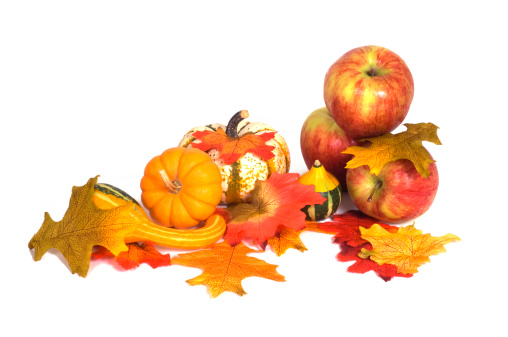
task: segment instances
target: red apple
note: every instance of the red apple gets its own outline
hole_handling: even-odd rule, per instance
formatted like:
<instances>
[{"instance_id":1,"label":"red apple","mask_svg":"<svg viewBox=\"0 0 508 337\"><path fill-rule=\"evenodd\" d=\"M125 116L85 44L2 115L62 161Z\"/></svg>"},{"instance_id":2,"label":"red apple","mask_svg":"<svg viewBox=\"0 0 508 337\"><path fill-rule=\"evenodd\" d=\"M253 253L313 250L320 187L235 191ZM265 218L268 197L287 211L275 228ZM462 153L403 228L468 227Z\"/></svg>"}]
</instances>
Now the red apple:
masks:
<instances>
[{"instance_id":1,"label":"red apple","mask_svg":"<svg viewBox=\"0 0 508 337\"><path fill-rule=\"evenodd\" d=\"M379 136L392 131L402 123L408 112L414 95L414 85L411 73L405 62L395 53L385 48L376 46L365 46L351 50L338 59L329 69L326 74L324 84L324 98L326 106L336 122L350 137L357 140L372 137Z\"/></svg>"},{"instance_id":2,"label":"red apple","mask_svg":"<svg viewBox=\"0 0 508 337\"><path fill-rule=\"evenodd\" d=\"M385 164L378 176L371 174L367 165L347 170L347 182L348 192L352 200L359 210L368 215L384 222L395 223L405 222L416 218L426 212L433 202L437 192L439 180L436 164L432 163L429 167L430 174L426 179L419 174L411 161L402 159Z\"/></svg>"},{"instance_id":3,"label":"red apple","mask_svg":"<svg viewBox=\"0 0 508 337\"><path fill-rule=\"evenodd\" d=\"M326 170L338 179L342 189L346 191L346 163L354 156L340 153L350 146L357 145L354 141L346 135L344 131L337 125L325 106L312 112L307 118L302 126L300 140L301 149L303 157L308 169L310 169L316 160L319 160Z\"/></svg>"}]
</instances>

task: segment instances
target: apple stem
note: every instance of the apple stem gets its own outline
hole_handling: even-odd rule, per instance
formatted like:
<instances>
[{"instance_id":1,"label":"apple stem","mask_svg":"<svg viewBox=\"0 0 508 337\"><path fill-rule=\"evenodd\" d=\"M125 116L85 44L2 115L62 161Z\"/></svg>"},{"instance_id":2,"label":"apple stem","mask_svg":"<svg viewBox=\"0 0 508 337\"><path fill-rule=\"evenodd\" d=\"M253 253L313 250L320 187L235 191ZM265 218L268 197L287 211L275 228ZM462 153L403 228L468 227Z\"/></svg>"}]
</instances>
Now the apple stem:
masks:
<instances>
[{"instance_id":1,"label":"apple stem","mask_svg":"<svg viewBox=\"0 0 508 337\"><path fill-rule=\"evenodd\" d=\"M380 180L378 180L372 191L367 200L367 202L371 202L373 197L373 196L378 189L382 186L382 181Z\"/></svg>"},{"instance_id":2,"label":"apple stem","mask_svg":"<svg viewBox=\"0 0 508 337\"><path fill-rule=\"evenodd\" d=\"M373 77L377 75L376 69L372 67L365 73L369 76L372 77Z\"/></svg>"},{"instance_id":3,"label":"apple stem","mask_svg":"<svg viewBox=\"0 0 508 337\"><path fill-rule=\"evenodd\" d=\"M227 126L226 131L227 136L235 138L238 137L238 126L241 121L249 116L249 114L247 110L241 110L234 114L230 120L229 121Z\"/></svg>"}]
</instances>

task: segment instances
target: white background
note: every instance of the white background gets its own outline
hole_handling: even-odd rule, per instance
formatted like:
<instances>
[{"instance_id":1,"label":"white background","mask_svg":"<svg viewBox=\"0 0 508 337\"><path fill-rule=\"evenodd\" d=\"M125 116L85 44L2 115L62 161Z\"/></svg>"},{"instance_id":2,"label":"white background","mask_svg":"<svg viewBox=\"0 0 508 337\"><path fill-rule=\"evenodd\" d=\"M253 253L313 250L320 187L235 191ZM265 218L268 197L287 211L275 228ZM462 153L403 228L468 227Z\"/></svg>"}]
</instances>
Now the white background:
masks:
<instances>
[{"instance_id":1,"label":"white background","mask_svg":"<svg viewBox=\"0 0 508 337\"><path fill-rule=\"evenodd\" d=\"M499 1L463 2L426 1L418 5L405 1L339 1L287 2L155 1L3 1L0 6L0 66L2 258L0 332L13 331L9 335L78 336L161 336L228 335L249 336L302 335L411 336L508 335L506 324L507 281L506 272L506 152L505 147L507 23ZM139 199L139 184L146 162L167 148L176 146L184 133L194 126L227 121L233 112L248 108L251 120L267 123L284 135L292 154L292 172L306 172L299 144L300 129L308 114L324 105L321 86L328 67L347 50L369 44L384 46L398 53L410 67L415 81L415 97L405 123L432 122L440 127L438 133L443 145L425 144L437 161L440 177L439 192L431 209L416 221L416 227L437 237L451 232L463 240L446 246L447 252L433 257L412 279L398 278L386 283L371 272L361 275L345 272L349 264L336 261L338 246L331 243L331 236L305 232L301 237L309 251L302 253L292 249L279 258L271 250L255 256L277 265L286 283L251 277L242 282L248 294L242 297L227 292L212 300L204 286L189 286L185 281L201 273L199 269L174 266L153 270L147 265L124 273L108 263L92 263L87 279L72 275L58 251L49 252L37 263L26 245L42 224L44 211L59 221L67 208L72 186L80 186L99 173L100 181L118 186ZM339 212L353 208L347 196Z\"/></svg>"}]
</instances>

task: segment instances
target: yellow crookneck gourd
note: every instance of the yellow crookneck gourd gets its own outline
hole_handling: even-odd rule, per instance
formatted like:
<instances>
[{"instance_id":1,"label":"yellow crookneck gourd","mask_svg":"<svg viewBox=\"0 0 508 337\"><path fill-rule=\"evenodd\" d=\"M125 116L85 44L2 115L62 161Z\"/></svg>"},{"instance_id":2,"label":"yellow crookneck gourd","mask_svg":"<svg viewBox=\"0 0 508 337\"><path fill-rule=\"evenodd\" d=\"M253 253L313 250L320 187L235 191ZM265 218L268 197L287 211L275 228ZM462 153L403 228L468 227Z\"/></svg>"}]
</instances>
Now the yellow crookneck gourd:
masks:
<instances>
[{"instance_id":1,"label":"yellow crookneck gourd","mask_svg":"<svg viewBox=\"0 0 508 337\"><path fill-rule=\"evenodd\" d=\"M125 243L144 241L150 242L154 244L170 248L183 249L197 249L209 246L221 239L226 229L226 223L222 215L214 214L207 218L204 225L200 228L194 229L180 229L170 228L158 225L152 222L137 201L125 192L120 189L108 184L99 183L94 186L93 200L96 206L102 209L109 209L124 205L129 202L133 202L135 207L130 211L132 217L139 219L140 224L134 232L130 233L125 236Z\"/></svg>"},{"instance_id":2,"label":"yellow crookneck gourd","mask_svg":"<svg viewBox=\"0 0 508 337\"><path fill-rule=\"evenodd\" d=\"M340 184L336 177L326 171L324 167L317 159L309 171L299 177L298 182L304 185L315 185L315 191L319 193L327 199L323 204L306 205L302 210L306 215L306 220L319 221L328 218L336 212L341 202L341 196L342 192Z\"/></svg>"}]
</instances>

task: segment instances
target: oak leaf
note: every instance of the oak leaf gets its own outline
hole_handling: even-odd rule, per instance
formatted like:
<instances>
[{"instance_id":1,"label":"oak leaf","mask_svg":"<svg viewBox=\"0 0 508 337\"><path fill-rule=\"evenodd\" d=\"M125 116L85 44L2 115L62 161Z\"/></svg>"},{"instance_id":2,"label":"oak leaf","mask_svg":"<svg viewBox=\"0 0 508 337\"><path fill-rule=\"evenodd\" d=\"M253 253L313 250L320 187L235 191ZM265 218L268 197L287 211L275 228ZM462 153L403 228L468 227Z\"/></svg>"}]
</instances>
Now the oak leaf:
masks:
<instances>
[{"instance_id":1,"label":"oak leaf","mask_svg":"<svg viewBox=\"0 0 508 337\"><path fill-rule=\"evenodd\" d=\"M257 180L252 195L252 203L241 203L227 208L228 212L232 215L232 219L227 225L227 230L224 238L232 245L237 243L244 239L252 239L256 245L264 245L268 239L276 235L280 225L298 230L305 228L306 224L305 219L306 215L300 210L305 206L311 204L322 204L326 199L316 192L313 185L304 185L297 182L299 174L295 173L290 173L280 174L274 171L266 181Z\"/></svg>"},{"instance_id":2,"label":"oak leaf","mask_svg":"<svg viewBox=\"0 0 508 337\"><path fill-rule=\"evenodd\" d=\"M266 132L262 134L255 134L250 132L238 137L229 137L222 128L219 128L215 131L206 130L193 132L193 136L197 139L202 141L199 143L192 143L192 147L197 148L204 151L208 151L212 149L217 149L220 154L219 158L223 160L226 165L234 163L241 157L247 153L255 154L264 160L269 160L275 156L272 151L276 148L274 146L268 145L265 143L275 137L275 132Z\"/></svg>"},{"instance_id":3,"label":"oak leaf","mask_svg":"<svg viewBox=\"0 0 508 337\"><path fill-rule=\"evenodd\" d=\"M89 267L93 246L97 245L105 247L115 255L128 249L124 242L125 235L135 230L139 223L136 219L129 215L131 209L135 206L133 202L129 202L122 206L106 210L99 209L93 201L94 186L97 182L98 176L87 181L86 185L79 187L73 187L68 209L65 213L63 219L58 222L53 221L46 211L42 226L29 242L28 247L35 250L34 260L38 262L49 249L54 248L60 251L68 263L72 273L76 273L80 276L86 277Z\"/></svg>"},{"instance_id":4,"label":"oak leaf","mask_svg":"<svg viewBox=\"0 0 508 337\"><path fill-rule=\"evenodd\" d=\"M408 274L398 273L396 266L388 264L380 265L378 263L367 258L361 258L359 255L362 249L371 250L372 248L371 244L368 242L355 246L350 246L344 242L339 243L340 251L337 256L337 261L346 262L354 261L355 263L346 268L348 272L361 274L372 271L379 277L385 281L389 281L394 277L405 277L407 278L412 276L412 274Z\"/></svg>"},{"instance_id":5,"label":"oak leaf","mask_svg":"<svg viewBox=\"0 0 508 337\"><path fill-rule=\"evenodd\" d=\"M267 244L271 246L276 255L279 256L283 255L288 249L295 249L301 252L307 251L307 249L301 240L300 235L306 228L302 229L304 230L297 231L292 228L282 227L275 236L268 239ZM266 247L262 247L263 249Z\"/></svg>"},{"instance_id":6,"label":"oak leaf","mask_svg":"<svg viewBox=\"0 0 508 337\"><path fill-rule=\"evenodd\" d=\"M396 265L398 273L408 273L413 274L418 272L417 268L423 264L430 261L429 256L440 253L445 252L444 244L461 240L456 236L450 233L440 237L433 237L429 234L423 234L422 230L418 230L412 225L399 228L398 233L390 233L380 226L375 223L371 228L367 229L360 227L361 237L371 243L373 250L362 249L359 255L362 258L369 258L381 265L386 264Z\"/></svg>"},{"instance_id":7,"label":"oak leaf","mask_svg":"<svg viewBox=\"0 0 508 337\"><path fill-rule=\"evenodd\" d=\"M346 169L350 169L366 165L368 165L372 174L378 175L385 164L389 162L401 159L411 160L419 174L426 178L430 175L429 165L435 161L423 146L421 141L427 141L441 146L441 143L437 135L437 126L431 123L420 123L418 124L404 124L408 130L397 134L388 133L378 137L369 138L362 140L371 142L369 147L355 146L348 147L343 153L354 155L354 158L347 162Z\"/></svg>"},{"instance_id":8,"label":"oak leaf","mask_svg":"<svg viewBox=\"0 0 508 337\"><path fill-rule=\"evenodd\" d=\"M201 275L186 281L191 285L208 285L210 294L214 298L226 291L232 292L241 296L246 294L241 284L242 279L254 276L281 282L286 279L276 271L277 266L269 264L262 260L246 255L255 252L263 252L249 248L242 243L240 243L232 247L225 241L220 243L215 244L209 249L205 249L194 252L182 254L172 259L172 264L194 267L204 269Z\"/></svg>"},{"instance_id":9,"label":"oak leaf","mask_svg":"<svg viewBox=\"0 0 508 337\"><path fill-rule=\"evenodd\" d=\"M163 266L169 266L171 263L170 254L161 254L150 242L144 242L140 245L137 243L131 243L127 244L128 248L128 251L119 253L116 257L107 249L101 246L99 248L96 252L92 253L92 258L98 259L106 257L115 257L115 262L119 264L124 269L129 270L138 267L141 263L145 263L149 265L154 269Z\"/></svg>"}]
</instances>

